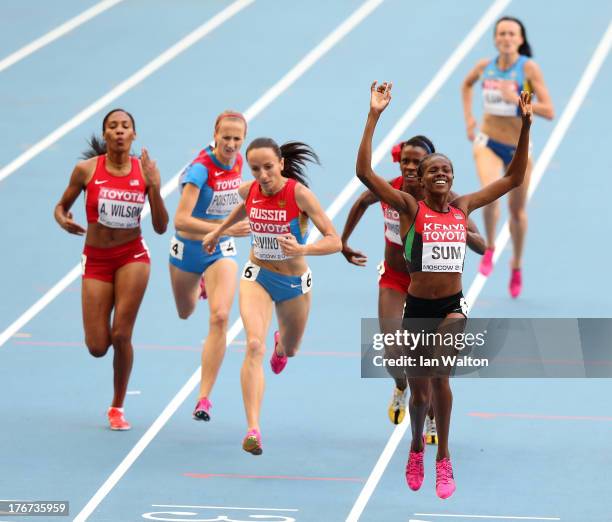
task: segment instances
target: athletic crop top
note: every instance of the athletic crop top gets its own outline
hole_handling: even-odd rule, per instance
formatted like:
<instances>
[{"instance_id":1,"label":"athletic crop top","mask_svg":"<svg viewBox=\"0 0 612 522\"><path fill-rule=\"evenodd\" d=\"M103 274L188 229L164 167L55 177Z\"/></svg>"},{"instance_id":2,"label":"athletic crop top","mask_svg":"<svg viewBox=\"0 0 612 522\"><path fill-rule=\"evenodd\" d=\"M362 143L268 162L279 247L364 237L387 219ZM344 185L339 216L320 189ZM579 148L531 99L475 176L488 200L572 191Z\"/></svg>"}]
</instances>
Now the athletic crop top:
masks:
<instances>
[{"instance_id":1,"label":"athletic crop top","mask_svg":"<svg viewBox=\"0 0 612 522\"><path fill-rule=\"evenodd\" d=\"M518 59L506 70L500 70L497 66L498 57L490 61L485 68L482 74L482 90L484 106L484 112L488 114L500 116L520 116L520 110L517 104L505 101L502 96L501 85L501 81L511 81L514 91L518 97L522 90L531 92L532 88L525 76L524 67L529 58L521 54Z\"/></svg>"},{"instance_id":2,"label":"athletic crop top","mask_svg":"<svg viewBox=\"0 0 612 522\"><path fill-rule=\"evenodd\" d=\"M183 172L180 177L179 184L181 191L186 183L190 183L200 188L200 193L192 213L193 217L217 220L224 219L241 200L238 194L238 189L242 181L241 175L243 162L242 157L238 154L232 166L224 165L214 156L212 147L208 145Z\"/></svg>"},{"instance_id":3,"label":"athletic crop top","mask_svg":"<svg viewBox=\"0 0 612 522\"><path fill-rule=\"evenodd\" d=\"M402 247L402 242L400 234L400 226L399 213L385 202L381 201L381 205L384 219L384 228L385 242L390 245L400 248ZM400 190L403 183L403 178L400 176L391 181L391 186L396 189Z\"/></svg>"},{"instance_id":4,"label":"athletic crop top","mask_svg":"<svg viewBox=\"0 0 612 522\"><path fill-rule=\"evenodd\" d=\"M92 223L96 222L110 228L123 229L130 229L140 227L140 217L146 198L146 187L138 159L131 156L131 172L125 176L118 176L110 174L106 168L105 163L106 155L99 155L97 159L96 167L93 176L86 185L86 194L85 199L87 222Z\"/></svg>"},{"instance_id":5,"label":"athletic crop top","mask_svg":"<svg viewBox=\"0 0 612 522\"><path fill-rule=\"evenodd\" d=\"M462 210L449 205L449 211L444 213L435 211L428 207L423 201L419 201L415 220L404 240L404 255L409 273L418 272L462 272L464 263L467 234L467 219Z\"/></svg>"},{"instance_id":6,"label":"athletic crop top","mask_svg":"<svg viewBox=\"0 0 612 522\"><path fill-rule=\"evenodd\" d=\"M295 188L298 182L293 179L287 179L286 183L279 192L271 196L267 196L262 193L260 185L256 182L251 184L245 203L251 229L253 253L256 258L267 261L282 261L290 258L282 252L277 238L291 233L299 244L306 244L308 216L299 209L295 199Z\"/></svg>"}]
</instances>

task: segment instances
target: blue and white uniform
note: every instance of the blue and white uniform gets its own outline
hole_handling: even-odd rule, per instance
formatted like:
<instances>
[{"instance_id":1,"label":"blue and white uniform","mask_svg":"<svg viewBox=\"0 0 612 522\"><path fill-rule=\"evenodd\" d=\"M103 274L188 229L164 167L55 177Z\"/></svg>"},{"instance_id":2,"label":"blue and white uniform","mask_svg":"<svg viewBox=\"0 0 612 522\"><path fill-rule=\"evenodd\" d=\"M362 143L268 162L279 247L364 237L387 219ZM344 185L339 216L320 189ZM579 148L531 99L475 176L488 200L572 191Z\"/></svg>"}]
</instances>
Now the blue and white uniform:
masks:
<instances>
[{"instance_id":1,"label":"blue and white uniform","mask_svg":"<svg viewBox=\"0 0 612 522\"><path fill-rule=\"evenodd\" d=\"M499 56L489 62L482 73L482 89L484 113L496 116L509 117L520 117L520 108L515 103L504 100L501 87L502 82L509 82L518 97L521 91L532 92L532 88L526 77L524 68L526 63L530 58L521 54L518 59L506 70L499 69L497 65ZM491 139L481 131L475 139L475 144L488 147L501 159L507 168L516 150L516 146L503 143Z\"/></svg>"},{"instance_id":2,"label":"blue and white uniform","mask_svg":"<svg viewBox=\"0 0 612 522\"><path fill-rule=\"evenodd\" d=\"M242 181L242 171L243 159L239 153L233 165L223 165L215 156L211 146L207 146L182 173L179 180L180 191L188 183L197 186L200 192L192 213L195 218L223 221L235 207L242 202L238 193L238 189ZM237 254L233 238L226 236L221 237L214 253L210 254L203 251L201 241L184 238L177 231L171 240L169 262L183 271L201 274L218 259L225 257L233 257Z\"/></svg>"}]
</instances>

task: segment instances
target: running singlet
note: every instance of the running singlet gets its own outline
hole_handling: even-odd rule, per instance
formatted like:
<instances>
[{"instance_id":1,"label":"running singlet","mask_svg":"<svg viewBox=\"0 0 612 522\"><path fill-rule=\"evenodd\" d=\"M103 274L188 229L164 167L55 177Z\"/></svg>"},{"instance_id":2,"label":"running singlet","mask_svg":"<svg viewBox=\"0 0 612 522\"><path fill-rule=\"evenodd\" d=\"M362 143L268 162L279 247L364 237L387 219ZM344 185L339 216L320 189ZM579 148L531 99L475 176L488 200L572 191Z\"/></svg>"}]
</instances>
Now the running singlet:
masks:
<instances>
[{"instance_id":1,"label":"running singlet","mask_svg":"<svg viewBox=\"0 0 612 522\"><path fill-rule=\"evenodd\" d=\"M253 254L258 259L268 261L282 261L290 258L282 252L277 237L289 234L293 234L299 244L305 244L307 237L307 217L299 208L295 199L295 188L297 181L293 179L288 179L280 191L272 196L267 196L262 193L260 185L256 182L252 183L245 202L246 209L250 224L252 239Z\"/></svg>"},{"instance_id":2,"label":"running singlet","mask_svg":"<svg viewBox=\"0 0 612 522\"><path fill-rule=\"evenodd\" d=\"M400 228L399 213L385 202L381 201L381 205L384 219L385 240L387 244L401 248L402 244L400 233ZM400 176L391 181L391 186L396 189L400 190L403 183L403 178Z\"/></svg>"},{"instance_id":3,"label":"running singlet","mask_svg":"<svg viewBox=\"0 0 612 522\"><path fill-rule=\"evenodd\" d=\"M467 234L467 219L462 210L449 205L449 211L444 213L433 211L423 201L419 201L417 213L414 222L405 238L404 247L404 254L409 272L462 272L464 263Z\"/></svg>"},{"instance_id":4,"label":"running singlet","mask_svg":"<svg viewBox=\"0 0 612 522\"><path fill-rule=\"evenodd\" d=\"M140 224L140 217L146 198L146 186L137 157L131 157L131 172L125 176L118 176L110 174L107 170L105 164L106 155L99 155L97 159L96 168L93 176L87 184L85 200L87 223L99 223L109 228L124 229L138 228Z\"/></svg>"},{"instance_id":5,"label":"running singlet","mask_svg":"<svg viewBox=\"0 0 612 522\"><path fill-rule=\"evenodd\" d=\"M503 81L510 81L515 94L519 96L522 90L532 92L532 88L526 79L524 69L524 65L529 59L527 56L521 55L512 66L506 70L500 70L497 66L498 57L488 63L483 72L482 77L482 90L485 113L498 116L520 116L520 110L516 103L505 101L502 96L501 85Z\"/></svg>"},{"instance_id":6,"label":"running singlet","mask_svg":"<svg viewBox=\"0 0 612 522\"><path fill-rule=\"evenodd\" d=\"M179 184L181 189L188 182L200 188L200 193L192 213L193 217L207 219L222 220L232 211L234 207L241 203L241 199L238 193L238 189L241 183L241 174L243 162L242 157L238 154L232 166L224 165L215 157L211 146L207 146L183 172L180 177Z\"/></svg>"}]
</instances>

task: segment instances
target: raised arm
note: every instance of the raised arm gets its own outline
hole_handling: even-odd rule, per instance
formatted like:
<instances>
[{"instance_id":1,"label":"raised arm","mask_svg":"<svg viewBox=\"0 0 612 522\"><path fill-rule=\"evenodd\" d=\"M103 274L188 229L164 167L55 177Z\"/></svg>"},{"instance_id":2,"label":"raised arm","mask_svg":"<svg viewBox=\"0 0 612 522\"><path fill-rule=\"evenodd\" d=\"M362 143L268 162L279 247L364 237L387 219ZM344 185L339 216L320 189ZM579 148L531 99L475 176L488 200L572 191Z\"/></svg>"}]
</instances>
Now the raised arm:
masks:
<instances>
[{"instance_id":1,"label":"raised arm","mask_svg":"<svg viewBox=\"0 0 612 522\"><path fill-rule=\"evenodd\" d=\"M476 65L468 74L463 81L461 89L462 102L467 135L469 140L471 141L475 140L476 121L473 115L473 86L481 76L489 60L487 58L479 61Z\"/></svg>"},{"instance_id":2,"label":"raised arm","mask_svg":"<svg viewBox=\"0 0 612 522\"><path fill-rule=\"evenodd\" d=\"M363 192L357 199L349 211L344 227L341 238L342 244L342 253L349 263L359 266L365 266L368 258L362 252L353 250L348 246L348 240L354 229L369 206L378 202L378 198L369 190Z\"/></svg>"},{"instance_id":3,"label":"raised arm","mask_svg":"<svg viewBox=\"0 0 612 522\"><path fill-rule=\"evenodd\" d=\"M361 182L377 197L399 212L415 215L418 207L417 202L411 195L395 189L383 178L377 175L371 167L372 157L372 139L376 125L381 114L390 102L392 84L384 83L377 87L377 81L371 85L371 92L370 109L358 153L356 167L356 173Z\"/></svg>"},{"instance_id":4,"label":"raised arm","mask_svg":"<svg viewBox=\"0 0 612 522\"><path fill-rule=\"evenodd\" d=\"M486 241L481 235L477 226L472 219L468 218L467 221L467 239L466 244L471 250L480 255L484 255L486 248ZM451 205L457 207L456 200L460 197L452 190L450 194L451 201Z\"/></svg>"},{"instance_id":5,"label":"raised arm","mask_svg":"<svg viewBox=\"0 0 612 522\"><path fill-rule=\"evenodd\" d=\"M150 158L147 149L143 148L141 152L141 164L143 176L147 185L147 195L149 199L153 228L159 234L165 233L168 224L169 218L163 199L160 192L161 181L160 173L155 161Z\"/></svg>"},{"instance_id":6,"label":"raised arm","mask_svg":"<svg viewBox=\"0 0 612 522\"><path fill-rule=\"evenodd\" d=\"M502 178L495 181L487 185L480 190L476 192L459 197L456 201L456 205L465 210L468 215L474 210L484 206L496 200L511 190L521 185L524 179L528 161L529 149L529 138L530 130L533 114L531 103L531 94L527 92L523 91L519 100L519 106L521 111L522 125L518 142L517 147L512 160L505 174Z\"/></svg>"},{"instance_id":7,"label":"raised arm","mask_svg":"<svg viewBox=\"0 0 612 522\"><path fill-rule=\"evenodd\" d=\"M299 208L309 216L315 226L320 232L322 237L314 243L300 245L292 234L283 237L280 245L286 256L312 255L326 255L335 253L340 251L342 247L341 241L331 221L324 211L316 197L308 188L301 184L296 184L295 191L296 202Z\"/></svg>"},{"instance_id":8,"label":"raised arm","mask_svg":"<svg viewBox=\"0 0 612 522\"><path fill-rule=\"evenodd\" d=\"M68 186L54 209L54 217L57 222L63 229L72 234L81 235L85 234L86 229L74 221L70 209L84 188L90 174L88 164L92 160L87 160L78 163L72 172Z\"/></svg>"}]
</instances>

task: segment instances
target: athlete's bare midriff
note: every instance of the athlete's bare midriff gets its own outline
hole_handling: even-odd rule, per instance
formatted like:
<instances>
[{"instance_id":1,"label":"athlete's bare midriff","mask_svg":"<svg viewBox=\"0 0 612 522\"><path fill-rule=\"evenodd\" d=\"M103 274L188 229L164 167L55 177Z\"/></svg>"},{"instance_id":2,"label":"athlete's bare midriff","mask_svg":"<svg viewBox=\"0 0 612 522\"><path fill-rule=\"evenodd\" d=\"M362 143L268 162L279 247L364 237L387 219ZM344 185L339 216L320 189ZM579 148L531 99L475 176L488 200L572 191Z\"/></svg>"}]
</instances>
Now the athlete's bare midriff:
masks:
<instances>
[{"instance_id":1,"label":"athlete's bare midriff","mask_svg":"<svg viewBox=\"0 0 612 522\"><path fill-rule=\"evenodd\" d=\"M520 133L521 125L521 119L518 117L500 116L488 114L484 114L481 127L481 131L491 139L495 141L515 147L517 145Z\"/></svg>"}]
</instances>

